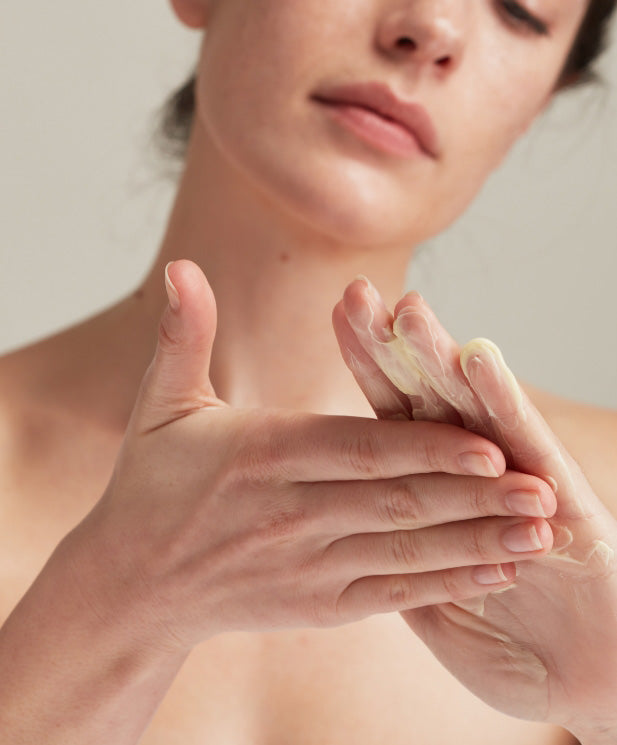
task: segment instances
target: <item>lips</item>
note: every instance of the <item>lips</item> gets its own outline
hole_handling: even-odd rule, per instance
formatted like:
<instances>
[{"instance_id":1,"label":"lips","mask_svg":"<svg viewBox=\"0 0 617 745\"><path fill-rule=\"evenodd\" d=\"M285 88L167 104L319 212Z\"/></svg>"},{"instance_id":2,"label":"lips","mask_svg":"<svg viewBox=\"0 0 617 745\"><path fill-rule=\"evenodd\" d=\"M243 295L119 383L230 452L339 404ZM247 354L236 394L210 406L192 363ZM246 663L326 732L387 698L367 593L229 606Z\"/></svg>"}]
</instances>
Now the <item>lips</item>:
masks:
<instances>
[{"instance_id":1,"label":"lips","mask_svg":"<svg viewBox=\"0 0 617 745\"><path fill-rule=\"evenodd\" d=\"M311 97L315 100L324 103L353 105L369 109L387 119L394 121L408 130L415 138L423 151L432 158L438 158L440 149L438 138L434 126L428 113L424 107L418 103L405 101L397 97L388 86L377 82L355 84L332 87L318 92Z\"/></svg>"}]
</instances>

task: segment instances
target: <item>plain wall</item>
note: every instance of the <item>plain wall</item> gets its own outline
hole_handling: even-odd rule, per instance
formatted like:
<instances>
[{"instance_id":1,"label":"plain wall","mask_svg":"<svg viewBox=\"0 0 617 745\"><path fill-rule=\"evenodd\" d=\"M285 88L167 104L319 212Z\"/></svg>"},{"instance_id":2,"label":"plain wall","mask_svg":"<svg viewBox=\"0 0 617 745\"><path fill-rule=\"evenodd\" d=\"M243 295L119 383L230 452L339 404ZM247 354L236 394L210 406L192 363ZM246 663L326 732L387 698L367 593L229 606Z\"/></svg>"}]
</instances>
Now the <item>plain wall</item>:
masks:
<instances>
[{"instance_id":1,"label":"plain wall","mask_svg":"<svg viewBox=\"0 0 617 745\"><path fill-rule=\"evenodd\" d=\"M90 0L66 0L56 4L9 3L3 8L0 65L3 107L0 129L1 291L0 353L24 346L103 310L130 292L146 273L157 252L175 188L162 177L148 143L153 114L171 90L184 80L197 55L201 34L184 29L173 16L166 0L94 3ZM503 167L489 180L475 204L453 227L418 251L407 276L407 287L419 290L460 343L477 336L489 337L499 345L518 378L569 398L617 408L617 291L617 205L617 45L601 60L607 88L573 91L559 98L516 147Z\"/></svg>"}]
</instances>

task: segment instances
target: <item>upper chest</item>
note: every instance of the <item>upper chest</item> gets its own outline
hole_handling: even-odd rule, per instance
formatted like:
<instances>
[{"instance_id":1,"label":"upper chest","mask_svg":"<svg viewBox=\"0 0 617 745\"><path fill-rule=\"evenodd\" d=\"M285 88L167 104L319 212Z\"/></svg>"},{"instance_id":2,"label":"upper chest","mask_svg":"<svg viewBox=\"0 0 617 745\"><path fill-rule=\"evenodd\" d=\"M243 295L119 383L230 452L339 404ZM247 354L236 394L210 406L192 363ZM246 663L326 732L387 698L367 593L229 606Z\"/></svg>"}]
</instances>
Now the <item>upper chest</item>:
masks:
<instances>
[{"instance_id":1,"label":"upper chest","mask_svg":"<svg viewBox=\"0 0 617 745\"><path fill-rule=\"evenodd\" d=\"M223 634L196 648L172 686L142 740L142 745L204 745L212 742L222 745L321 745L326 742L344 745L452 745L502 745L570 745L572 739L565 731L551 725L520 721L495 711L471 694L437 662L428 649L415 637L398 614L388 614L335 629L308 629L268 634Z\"/></svg>"}]
</instances>

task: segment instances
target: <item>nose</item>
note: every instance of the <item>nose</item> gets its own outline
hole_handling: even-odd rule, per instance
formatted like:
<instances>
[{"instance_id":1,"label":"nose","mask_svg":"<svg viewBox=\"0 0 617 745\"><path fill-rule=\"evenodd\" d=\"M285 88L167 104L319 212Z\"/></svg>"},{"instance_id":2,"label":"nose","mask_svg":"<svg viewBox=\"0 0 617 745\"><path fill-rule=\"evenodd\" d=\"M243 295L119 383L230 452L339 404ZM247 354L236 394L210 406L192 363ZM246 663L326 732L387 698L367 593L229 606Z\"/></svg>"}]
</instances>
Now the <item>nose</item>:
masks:
<instances>
[{"instance_id":1,"label":"nose","mask_svg":"<svg viewBox=\"0 0 617 745\"><path fill-rule=\"evenodd\" d=\"M464 43L464 31L467 1L463 0L398 0L397 7L392 7L384 14L378 33L378 45L391 58L413 60L417 65L441 73L450 72L460 64L463 55Z\"/></svg>"}]
</instances>

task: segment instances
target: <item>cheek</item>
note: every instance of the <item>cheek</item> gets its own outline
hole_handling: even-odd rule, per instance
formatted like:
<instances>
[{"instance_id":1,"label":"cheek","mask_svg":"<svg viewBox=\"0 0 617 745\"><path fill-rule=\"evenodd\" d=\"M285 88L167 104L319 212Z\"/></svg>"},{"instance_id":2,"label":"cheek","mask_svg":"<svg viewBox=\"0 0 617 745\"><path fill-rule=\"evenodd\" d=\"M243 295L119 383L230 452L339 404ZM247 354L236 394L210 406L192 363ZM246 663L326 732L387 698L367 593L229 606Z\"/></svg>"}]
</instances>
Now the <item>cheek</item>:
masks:
<instances>
[{"instance_id":1,"label":"cheek","mask_svg":"<svg viewBox=\"0 0 617 745\"><path fill-rule=\"evenodd\" d=\"M458 87L458 100L451 110L456 112L456 116L450 119L457 124L447 127L444 141L445 153L440 169L435 191L436 232L450 224L464 212L483 186L487 179L501 164L517 141L532 124L542 109L550 86L548 79L533 82L528 70L522 66L519 74L513 75L512 68L504 62L500 73L499 58L494 58L492 76L481 78L470 76L473 82Z\"/></svg>"},{"instance_id":2,"label":"cheek","mask_svg":"<svg viewBox=\"0 0 617 745\"><path fill-rule=\"evenodd\" d=\"M290 98L297 98L309 86L313 86L320 69L324 69L324 59L340 42L340 11L324 10L323 0L287 0L283 3L278 0L223 0L210 25L203 45L200 74L207 82L208 94L221 106L234 105L238 111L253 112L257 115L275 107L284 110ZM336 70L336 63L331 63L332 68Z\"/></svg>"},{"instance_id":3,"label":"cheek","mask_svg":"<svg viewBox=\"0 0 617 745\"><path fill-rule=\"evenodd\" d=\"M467 124L455 131L449 149L456 162L452 164L455 172L459 172L460 184L467 184L468 190L479 189L484 181L502 162L518 139L529 129L542 110L549 94L553 81L551 64L542 66L542 61L535 57L533 68L523 60L515 66L504 52L498 52L492 55L492 62L485 76L473 79L473 83L461 87L463 94L458 109L461 121ZM538 74L537 69L549 70L543 74Z\"/></svg>"},{"instance_id":4,"label":"cheek","mask_svg":"<svg viewBox=\"0 0 617 745\"><path fill-rule=\"evenodd\" d=\"M286 138L294 117L305 101L311 88L315 85L315 76L324 48L320 40L319 14L313 15L306 8L302 14L304 24L298 24L297 0L290 0L286 3L261 0L226 0L220 6L204 40L200 62L198 100L200 117L214 139L247 151L261 147L270 140L281 143Z\"/></svg>"}]
</instances>

